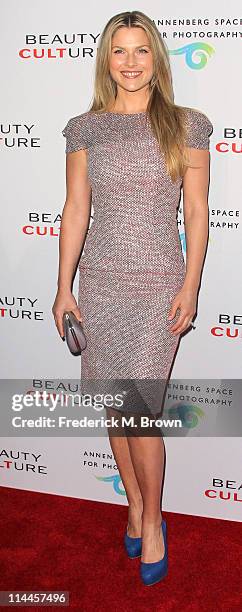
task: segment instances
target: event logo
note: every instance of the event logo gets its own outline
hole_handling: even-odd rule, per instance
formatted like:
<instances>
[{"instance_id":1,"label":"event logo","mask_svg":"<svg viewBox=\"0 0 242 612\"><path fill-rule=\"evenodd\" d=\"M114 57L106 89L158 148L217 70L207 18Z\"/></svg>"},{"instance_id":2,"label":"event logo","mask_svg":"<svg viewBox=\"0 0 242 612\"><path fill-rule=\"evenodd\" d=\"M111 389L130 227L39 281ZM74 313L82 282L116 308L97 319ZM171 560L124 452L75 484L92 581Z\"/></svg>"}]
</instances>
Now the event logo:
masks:
<instances>
[{"instance_id":1,"label":"event logo","mask_svg":"<svg viewBox=\"0 0 242 612\"><path fill-rule=\"evenodd\" d=\"M199 70L203 69L206 65L209 58L213 55L215 51L213 47L206 43L199 42L195 42L184 46L174 50L169 51L169 55L185 55L185 60L188 67L192 69ZM197 60L198 57L198 62L193 59Z\"/></svg>"},{"instance_id":2,"label":"event logo","mask_svg":"<svg viewBox=\"0 0 242 612\"><path fill-rule=\"evenodd\" d=\"M47 466L42 465L38 462L42 456L42 454L37 455L32 452L28 452L12 450L8 451L5 449L0 450L0 469L15 471L28 472L34 474L47 475Z\"/></svg>"},{"instance_id":3,"label":"event logo","mask_svg":"<svg viewBox=\"0 0 242 612\"><path fill-rule=\"evenodd\" d=\"M5 146L6 149L15 149L21 151L28 149L27 148L36 149L40 148L40 137L34 135L35 124L19 123L17 121L12 123L1 123L0 134L0 141L2 146Z\"/></svg>"},{"instance_id":4,"label":"event logo","mask_svg":"<svg viewBox=\"0 0 242 612\"><path fill-rule=\"evenodd\" d=\"M117 464L115 463L115 459L112 453L108 452L104 452L101 450L84 450L83 453L84 460L83 461L83 467L98 471L100 473L101 470L107 470L112 471L118 470ZM93 476L98 480L105 483L111 484L113 489L116 494L121 495L126 495L119 472L108 476Z\"/></svg>"},{"instance_id":5,"label":"event logo","mask_svg":"<svg viewBox=\"0 0 242 612\"><path fill-rule=\"evenodd\" d=\"M204 490L204 495L211 500L219 500L237 502L242 502L242 483L238 483L233 480L226 480L218 478L212 478L212 488Z\"/></svg>"},{"instance_id":6,"label":"event logo","mask_svg":"<svg viewBox=\"0 0 242 612\"><path fill-rule=\"evenodd\" d=\"M170 418L178 418L182 421L182 426L188 428L195 428L199 423L199 418L204 417L204 412L199 407L189 404L178 403L171 407L167 409L168 414Z\"/></svg>"},{"instance_id":7,"label":"event logo","mask_svg":"<svg viewBox=\"0 0 242 612\"><path fill-rule=\"evenodd\" d=\"M225 313L220 313L218 316L218 324L211 328L211 334L216 337L225 337L231 339L229 340L241 339L242 327L242 315L231 314Z\"/></svg>"},{"instance_id":8,"label":"event logo","mask_svg":"<svg viewBox=\"0 0 242 612\"><path fill-rule=\"evenodd\" d=\"M27 223L22 226L22 233L32 238L33 236L40 237L48 237L53 238L59 237L61 226L61 220L62 216L59 212L58 214L50 213L33 211L28 213L28 219ZM89 227L87 231L88 233L91 226L93 218L93 214L90 214L90 218Z\"/></svg>"},{"instance_id":9,"label":"event logo","mask_svg":"<svg viewBox=\"0 0 242 612\"><path fill-rule=\"evenodd\" d=\"M223 231L228 230L231 234L231 231L237 231L240 226L240 217L241 211L238 209L231 209L233 208L224 209L210 209L211 220L210 223L210 227L218 231L222 230Z\"/></svg>"},{"instance_id":10,"label":"event logo","mask_svg":"<svg viewBox=\"0 0 242 612\"><path fill-rule=\"evenodd\" d=\"M96 475L96 479L101 481L111 483L113 484L113 488L115 492L116 493L120 495L126 495L125 489L120 487L124 485L122 485L122 481L120 475L112 475L114 476L101 477L97 477Z\"/></svg>"},{"instance_id":11,"label":"event logo","mask_svg":"<svg viewBox=\"0 0 242 612\"><path fill-rule=\"evenodd\" d=\"M28 297L24 297L12 296L10 297L6 296L3 298L0 297L0 318L5 319L7 318L12 319L39 320L43 321L43 311L36 310L36 303L38 300L38 298L32 299Z\"/></svg>"},{"instance_id":12,"label":"event logo","mask_svg":"<svg viewBox=\"0 0 242 612\"><path fill-rule=\"evenodd\" d=\"M51 60L62 60L66 57L69 57L73 59L78 59L89 60L94 58L94 50L97 45L100 32L96 35L92 33L80 33L76 34L72 34L56 34L52 35L44 34L26 34L25 39L25 46L19 49L19 57L23 60L41 60L41 64L44 59Z\"/></svg>"},{"instance_id":13,"label":"event logo","mask_svg":"<svg viewBox=\"0 0 242 612\"><path fill-rule=\"evenodd\" d=\"M223 128L223 135L221 139L216 144L215 148L218 153L233 154L242 154L242 145L241 141L242 135L242 127L235 128L237 127L228 126Z\"/></svg>"},{"instance_id":14,"label":"event logo","mask_svg":"<svg viewBox=\"0 0 242 612\"><path fill-rule=\"evenodd\" d=\"M28 223L22 226L22 231L25 235L30 236L47 237L45 236L54 237L59 237L60 229L61 218L61 214L46 213L38 212L28 212Z\"/></svg>"},{"instance_id":15,"label":"event logo","mask_svg":"<svg viewBox=\"0 0 242 612\"><path fill-rule=\"evenodd\" d=\"M180 241L181 241L182 251L185 255L186 251L186 239L185 232L181 232L179 235Z\"/></svg>"}]
</instances>

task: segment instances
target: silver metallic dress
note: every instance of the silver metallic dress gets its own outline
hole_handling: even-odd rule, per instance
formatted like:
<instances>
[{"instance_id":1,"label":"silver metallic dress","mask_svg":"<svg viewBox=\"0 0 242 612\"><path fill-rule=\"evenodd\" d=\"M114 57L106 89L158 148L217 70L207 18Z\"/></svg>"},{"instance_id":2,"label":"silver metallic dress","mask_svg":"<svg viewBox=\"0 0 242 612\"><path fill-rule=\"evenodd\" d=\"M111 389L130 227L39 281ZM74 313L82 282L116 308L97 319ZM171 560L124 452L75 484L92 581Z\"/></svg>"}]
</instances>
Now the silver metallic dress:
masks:
<instances>
[{"instance_id":1,"label":"silver metallic dress","mask_svg":"<svg viewBox=\"0 0 242 612\"><path fill-rule=\"evenodd\" d=\"M167 380L180 337L172 334L170 328L177 320L180 311L171 322L167 320L172 300L182 287L185 276L185 267L176 218L182 180L172 182L166 171L165 164L145 113L125 114L107 112L103 113L88 111L70 119L62 132L66 139L66 154L87 148L88 160L88 171L92 189L93 220L90 225L79 265L80 274L78 304L83 317L83 324L87 340L87 347L81 355L81 379L85 388L84 381L91 383L88 389L97 392L105 389L107 393L116 388L125 387L126 405L120 410L155 414L159 412L162 398L161 388ZM209 150L209 136L213 127L207 116L197 110L188 108L186 112L187 128L187 146Z\"/></svg>"}]
</instances>

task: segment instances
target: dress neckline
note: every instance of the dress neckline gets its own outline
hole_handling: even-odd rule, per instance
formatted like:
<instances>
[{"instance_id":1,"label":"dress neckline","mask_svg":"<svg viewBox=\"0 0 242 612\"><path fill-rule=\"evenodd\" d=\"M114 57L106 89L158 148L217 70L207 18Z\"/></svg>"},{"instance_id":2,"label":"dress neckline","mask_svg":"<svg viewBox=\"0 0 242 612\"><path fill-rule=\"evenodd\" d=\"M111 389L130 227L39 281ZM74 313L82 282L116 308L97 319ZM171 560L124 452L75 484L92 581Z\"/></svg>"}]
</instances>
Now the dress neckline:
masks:
<instances>
[{"instance_id":1,"label":"dress neckline","mask_svg":"<svg viewBox=\"0 0 242 612\"><path fill-rule=\"evenodd\" d=\"M124 113L116 112L106 111L101 114L107 114L115 116L128 116L130 117L144 115L148 112L146 111L139 112L133 113Z\"/></svg>"}]
</instances>

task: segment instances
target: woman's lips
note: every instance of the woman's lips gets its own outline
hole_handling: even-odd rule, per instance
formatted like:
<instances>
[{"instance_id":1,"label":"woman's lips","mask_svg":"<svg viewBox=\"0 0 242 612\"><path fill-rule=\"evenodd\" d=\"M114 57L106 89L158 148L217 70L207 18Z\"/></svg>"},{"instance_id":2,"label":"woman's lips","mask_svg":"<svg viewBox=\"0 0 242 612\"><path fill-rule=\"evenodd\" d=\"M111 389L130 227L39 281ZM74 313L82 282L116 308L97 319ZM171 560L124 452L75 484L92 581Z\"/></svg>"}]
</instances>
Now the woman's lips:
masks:
<instances>
[{"instance_id":1,"label":"woman's lips","mask_svg":"<svg viewBox=\"0 0 242 612\"><path fill-rule=\"evenodd\" d=\"M143 72L141 71L121 71L121 73L125 78L132 79L136 78Z\"/></svg>"}]
</instances>

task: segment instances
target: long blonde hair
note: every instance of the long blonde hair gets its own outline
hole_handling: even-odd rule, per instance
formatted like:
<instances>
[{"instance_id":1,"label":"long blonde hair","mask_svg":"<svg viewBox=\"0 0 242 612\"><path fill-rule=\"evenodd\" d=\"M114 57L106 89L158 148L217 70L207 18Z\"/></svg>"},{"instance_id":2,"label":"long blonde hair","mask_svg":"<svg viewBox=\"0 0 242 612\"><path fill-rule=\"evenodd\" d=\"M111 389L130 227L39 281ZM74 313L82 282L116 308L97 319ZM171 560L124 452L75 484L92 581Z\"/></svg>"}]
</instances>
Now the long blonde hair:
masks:
<instances>
[{"instance_id":1,"label":"long blonde hair","mask_svg":"<svg viewBox=\"0 0 242 612\"><path fill-rule=\"evenodd\" d=\"M174 97L168 51L166 46L162 39L158 30L152 20L139 10L123 12L113 16L107 23L101 35L96 59L93 102L90 111L106 111L110 104L114 103L117 93L117 84L112 78L109 71L109 65L112 37L119 27L141 27L146 33L150 42L154 66L154 73L150 83L150 95L147 107L147 114L150 120L151 128L158 142L160 150L164 155L167 170L173 182L182 177L189 162L185 150L186 134L185 117L184 112L187 108L174 104Z\"/></svg>"}]
</instances>

